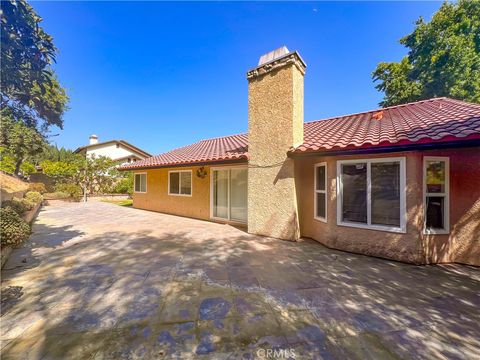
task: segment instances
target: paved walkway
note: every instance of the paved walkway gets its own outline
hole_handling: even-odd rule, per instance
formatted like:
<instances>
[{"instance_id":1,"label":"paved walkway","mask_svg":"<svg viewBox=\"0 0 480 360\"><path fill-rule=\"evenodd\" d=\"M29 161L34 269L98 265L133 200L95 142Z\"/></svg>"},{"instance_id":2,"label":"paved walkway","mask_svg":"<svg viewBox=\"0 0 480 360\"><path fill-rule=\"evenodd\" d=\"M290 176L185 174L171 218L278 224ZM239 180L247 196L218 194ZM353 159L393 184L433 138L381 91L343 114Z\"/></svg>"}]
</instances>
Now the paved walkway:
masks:
<instances>
[{"instance_id":1,"label":"paved walkway","mask_svg":"<svg viewBox=\"0 0 480 360\"><path fill-rule=\"evenodd\" d=\"M32 238L23 248L15 250L2 273L2 307L1 330L2 359L135 359L183 358L246 359L267 357L273 349L285 356L294 355L296 359L479 359L480 352L480 269L458 265L421 267L330 250L312 241L294 243L253 236L230 226L155 213L104 203L62 203L43 208L34 226Z\"/></svg>"}]
</instances>

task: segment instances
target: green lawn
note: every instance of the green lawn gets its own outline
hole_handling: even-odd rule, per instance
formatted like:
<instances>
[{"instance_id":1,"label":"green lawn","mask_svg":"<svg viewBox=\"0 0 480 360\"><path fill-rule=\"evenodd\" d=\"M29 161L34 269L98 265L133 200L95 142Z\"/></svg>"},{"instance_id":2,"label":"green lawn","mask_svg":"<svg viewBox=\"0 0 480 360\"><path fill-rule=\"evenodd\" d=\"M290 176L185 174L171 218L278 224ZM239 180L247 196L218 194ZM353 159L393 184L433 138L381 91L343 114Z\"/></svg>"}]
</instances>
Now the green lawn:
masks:
<instances>
[{"instance_id":1,"label":"green lawn","mask_svg":"<svg viewBox=\"0 0 480 360\"><path fill-rule=\"evenodd\" d=\"M132 206L133 204L133 200L131 199L124 199L120 200L103 200L101 201L106 202L114 204L121 206Z\"/></svg>"}]
</instances>

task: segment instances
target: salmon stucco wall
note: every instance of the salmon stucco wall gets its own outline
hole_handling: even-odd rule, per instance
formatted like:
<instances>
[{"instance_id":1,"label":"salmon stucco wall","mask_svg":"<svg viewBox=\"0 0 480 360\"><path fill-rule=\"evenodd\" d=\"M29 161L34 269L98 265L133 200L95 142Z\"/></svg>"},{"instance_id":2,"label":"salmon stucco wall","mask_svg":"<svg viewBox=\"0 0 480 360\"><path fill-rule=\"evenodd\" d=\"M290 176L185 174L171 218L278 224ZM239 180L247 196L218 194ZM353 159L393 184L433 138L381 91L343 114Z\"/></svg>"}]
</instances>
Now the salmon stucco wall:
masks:
<instances>
[{"instance_id":1,"label":"salmon stucco wall","mask_svg":"<svg viewBox=\"0 0 480 360\"><path fill-rule=\"evenodd\" d=\"M457 262L480 266L480 148L468 148L437 151L415 151L402 153L349 156L313 157L295 159L295 173L300 221L301 236L312 238L332 248L419 264L432 263ZM406 233L398 233L341 226L337 224L337 203L336 164L337 160L372 158L406 157L406 199L407 221ZM424 214L423 193L423 156L448 156L450 160L450 235L423 235ZM328 184L327 223L314 219L314 164L326 161Z\"/></svg>"},{"instance_id":2,"label":"salmon stucco wall","mask_svg":"<svg viewBox=\"0 0 480 360\"><path fill-rule=\"evenodd\" d=\"M311 157L299 159L295 159L295 174L300 220L300 230L302 236L312 238L332 248L358 253L414 263L423 263L421 240L419 233L423 217L421 216L422 200L421 175L416 169L421 168L421 160L409 153L396 153L392 155L370 155L323 157ZM358 159L379 158L382 157L406 157L406 184L407 188L406 199L407 220L406 233L398 233L342 226L337 226L337 187L336 172L337 160ZM322 162L327 162L327 223L314 218L314 165Z\"/></svg>"},{"instance_id":3,"label":"salmon stucco wall","mask_svg":"<svg viewBox=\"0 0 480 360\"><path fill-rule=\"evenodd\" d=\"M424 250L427 263L442 263L455 262L480 266L480 146L462 149L450 150L433 150L424 152L425 156L449 157L450 171L450 234L444 235L424 235Z\"/></svg>"},{"instance_id":4,"label":"salmon stucco wall","mask_svg":"<svg viewBox=\"0 0 480 360\"><path fill-rule=\"evenodd\" d=\"M199 167L166 168L142 170L135 171L135 173L147 173L147 193L133 193L133 206L137 208L156 211L171 214L201 219L207 220L210 219L210 167L204 166L207 171L207 175L203 178L198 177L196 173ZM176 170L192 170L192 196L168 195L168 172Z\"/></svg>"},{"instance_id":5,"label":"salmon stucco wall","mask_svg":"<svg viewBox=\"0 0 480 360\"><path fill-rule=\"evenodd\" d=\"M248 195L248 229L249 233L296 241L300 236L299 229L294 174L294 162L286 156L287 152L293 146L299 145L303 140L303 84L304 68L297 56L293 54L277 63L260 70L265 72L257 74L253 71L249 77L249 95L248 99L249 121L249 150Z\"/></svg>"}]
</instances>

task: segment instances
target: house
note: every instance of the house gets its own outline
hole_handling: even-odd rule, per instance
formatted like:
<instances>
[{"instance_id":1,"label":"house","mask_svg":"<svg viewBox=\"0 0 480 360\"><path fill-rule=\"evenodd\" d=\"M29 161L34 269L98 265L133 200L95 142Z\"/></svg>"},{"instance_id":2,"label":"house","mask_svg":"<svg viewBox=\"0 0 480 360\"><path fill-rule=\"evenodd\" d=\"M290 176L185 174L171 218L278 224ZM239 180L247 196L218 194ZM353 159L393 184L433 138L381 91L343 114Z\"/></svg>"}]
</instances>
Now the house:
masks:
<instances>
[{"instance_id":1,"label":"house","mask_svg":"<svg viewBox=\"0 0 480 360\"><path fill-rule=\"evenodd\" d=\"M88 157L95 157L104 156L116 161L119 165L126 164L145 159L152 155L142 150L123 140L112 140L104 142L99 142L97 135L91 135L89 138L89 145L83 146L76 149L73 153L83 154Z\"/></svg>"},{"instance_id":2,"label":"house","mask_svg":"<svg viewBox=\"0 0 480 360\"><path fill-rule=\"evenodd\" d=\"M122 170L134 170L135 177L134 207L207 220L245 224L249 233L295 241L302 237L314 239L331 248L418 264L454 262L480 265L480 106L443 97L316 121L304 122L303 107L303 90L306 65L297 52L290 52L284 47L261 57L258 66L247 72L248 86L248 134L239 134L206 140L123 166Z\"/></svg>"}]
</instances>

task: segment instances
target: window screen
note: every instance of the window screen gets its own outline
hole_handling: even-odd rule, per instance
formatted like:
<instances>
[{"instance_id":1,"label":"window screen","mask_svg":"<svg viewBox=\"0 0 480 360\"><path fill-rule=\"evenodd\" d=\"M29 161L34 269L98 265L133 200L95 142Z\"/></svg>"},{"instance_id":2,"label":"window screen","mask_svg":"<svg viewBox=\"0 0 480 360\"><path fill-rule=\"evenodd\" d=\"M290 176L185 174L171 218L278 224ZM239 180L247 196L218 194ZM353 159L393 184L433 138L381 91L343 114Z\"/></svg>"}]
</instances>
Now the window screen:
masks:
<instances>
[{"instance_id":1,"label":"window screen","mask_svg":"<svg viewBox=\"0 0 480 360\"><path fill-rule=\"evenodd\" d=\"M135 192L146 192L146 174L135 174L134 188Z\"/></svg>"},{"instance_id":2,"label":"window screen","mask_svg":"<svg viewBox=\"0 0 480 360\"><path fill-rule=\"evenodd\" d=\"M367 223L367 163L357 163L359 164L345 165L342 166L342 181L343 185L342 208L342 220L350 222Z\"/></svg>"},{"instance_id":3,"label":"window screen","mask_svg":"<svg viewBox=\"0 0 480 360\"><path fill-rule=\"evenodd\" d=\"M192 195L192 175L191 171L177 171L175 172L169 172L169 194L178 195Z\"/></svg>"},{"instance_id":4,"label":"window screen","mask_svg":"<svg viewBox=\"0 0 480 360\"><path fill-rule=\"evenodd\" d=\"M326 213L327 209L326 200L327 202L326 185L327 181L326 176L326 164L315 165L315 211L315 218L318 218L322 220L326 220Z\"/></svg>"}]
</instances>

